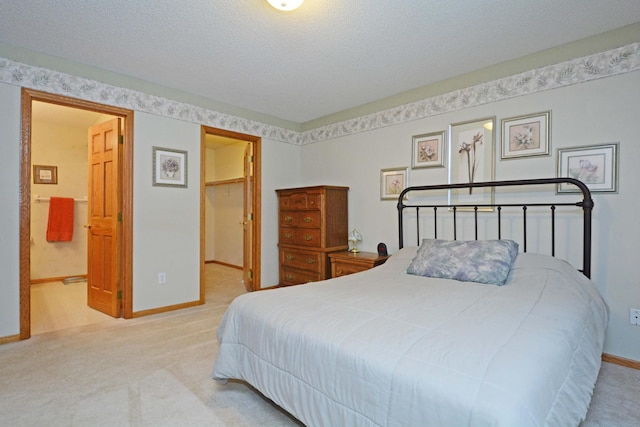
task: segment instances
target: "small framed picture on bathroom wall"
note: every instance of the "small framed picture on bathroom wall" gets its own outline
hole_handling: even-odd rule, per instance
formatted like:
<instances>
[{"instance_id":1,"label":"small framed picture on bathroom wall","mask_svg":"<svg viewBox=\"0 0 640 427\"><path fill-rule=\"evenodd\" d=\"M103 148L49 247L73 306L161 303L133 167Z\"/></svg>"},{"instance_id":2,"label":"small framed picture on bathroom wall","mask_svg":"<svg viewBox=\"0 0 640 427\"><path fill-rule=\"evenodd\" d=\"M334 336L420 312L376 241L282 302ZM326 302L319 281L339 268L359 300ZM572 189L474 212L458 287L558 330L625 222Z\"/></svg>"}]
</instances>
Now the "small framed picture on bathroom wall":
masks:
<instances>
[{"instance_id":1,"label":"small framed picture on bathroom wall","mask_svg":"<svg viewBox=\"0 0 640 427\"><path fill-rule=\"evenodd\" d=\"M33 184L58 184L57 171L57 166L33 165Z\"/></svg>"}]
</instances>

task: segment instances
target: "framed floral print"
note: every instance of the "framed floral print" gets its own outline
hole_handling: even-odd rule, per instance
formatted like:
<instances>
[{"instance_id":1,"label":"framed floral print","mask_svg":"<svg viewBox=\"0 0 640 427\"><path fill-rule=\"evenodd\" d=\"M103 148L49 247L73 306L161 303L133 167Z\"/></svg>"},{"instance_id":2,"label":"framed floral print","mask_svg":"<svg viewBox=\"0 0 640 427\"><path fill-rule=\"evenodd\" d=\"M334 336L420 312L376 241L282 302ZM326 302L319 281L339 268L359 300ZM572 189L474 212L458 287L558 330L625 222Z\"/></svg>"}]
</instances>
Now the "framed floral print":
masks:
<instances>
[{"instance_id":1,"label":"framed floral print","mask_svg":"<svg viewBox=\"0 0 640 427\"><path fill-rule=\"evenodd\" d=\"M380 177L381 181L380 186L380 196L381 200L397 200L400 194L408 185L408 167L400 167L398 168L393 168L381 169L381 173Z\"/></svg>"},{"instance_id":2,"label":"framed floral print","mask_svg":"<svg viewBox=\"0 0 640 427\"><path fill-rule=\"evenodd\" d=\"M558 177L568 177L577 179L581 181L588 187L591 192L605 192L616 193L618 190L618 148L619 144L617 142L607 144L577 147L558 149L557 164L557 173ZM568 184L559 184L557 188L557 193L567 193L580 192L575 186Z\"/></svg>"},{"instance_id":3,"label":"framed floral print","mask_svg":"<svg viewBox=\"0 0 640 427\"><path fill-rule=\"evenodd\" d=\"M468 183L494 181L494 155L495 116L481 119L451 124L449 128L449 183ZM449 204L492 204L494 199L494 188L470 188L449 191Z\"/></svg>"},{"instance_id":4,"label":"framed floral print","mask_svg":"<svg viewBox=\"0 0 640 427\"><path fill-rule=\"evenodd\" d=\"M156 147L152 147L153 155L153 186L178 187L187 188L187 151Z\"/></svg>"},{"instance_id":5,"label":"framed floral print","mask_svg":"<svg viewBox=\"0 0 640 427\"><path fill-rule=\"evenodd\" d=\"M413 136L412 143L412 168L415 169L420 168L441 167L445 167L445 131L431 133Z\"/></svg>"},{"instance_id":6,"label":"framed floral print","mask_svg":"<svg viewBox=\"0 0 640 427\"><path fill-rule=\"evenodd\" d=\"M551 112L547 111L530 115L501 119L501 126L502 131L501 135L502 143L501 159L510 159L535 156L546 156L550 155L550 126Z\"/></svg>"}]
</instances>

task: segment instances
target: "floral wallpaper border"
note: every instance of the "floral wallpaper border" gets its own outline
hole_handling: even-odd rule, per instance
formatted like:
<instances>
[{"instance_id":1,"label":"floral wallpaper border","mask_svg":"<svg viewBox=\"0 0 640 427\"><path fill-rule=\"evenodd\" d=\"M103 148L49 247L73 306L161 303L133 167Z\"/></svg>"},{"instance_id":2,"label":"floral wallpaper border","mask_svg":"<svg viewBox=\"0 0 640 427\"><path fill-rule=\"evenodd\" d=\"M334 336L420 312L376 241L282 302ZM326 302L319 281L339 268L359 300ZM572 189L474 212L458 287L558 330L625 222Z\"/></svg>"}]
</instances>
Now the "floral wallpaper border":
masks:
<instances>
[{"instance_id":1,"label":"floral wallpaper border","mask_svg":"<svg viewBox=\"0 0 640 427\"><path fill-rule=\"evenodd\" d=\"M51 70L21 63L0 57L0 82L119 107L140 111L228 130L249 134L297 145L309 144L398 124L484 104L625 73L640 70L640 42L596 54L529 71L411 103L304 132L298 132L200 107Z\"/></svg>"}]
</instances>

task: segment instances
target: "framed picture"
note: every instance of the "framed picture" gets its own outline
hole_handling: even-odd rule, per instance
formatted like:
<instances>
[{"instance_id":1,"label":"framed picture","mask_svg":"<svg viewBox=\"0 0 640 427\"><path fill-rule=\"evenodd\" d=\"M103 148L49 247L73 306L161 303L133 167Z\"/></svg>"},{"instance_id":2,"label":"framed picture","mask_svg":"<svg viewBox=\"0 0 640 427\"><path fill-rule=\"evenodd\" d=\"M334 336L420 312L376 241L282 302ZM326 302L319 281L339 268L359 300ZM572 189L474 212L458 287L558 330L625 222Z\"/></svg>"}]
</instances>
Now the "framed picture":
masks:
<instances>
[{"instance_id":1,"label":"framed picture","mask_svg":"<svg viewBox=\"0 0 640 427\"><path fill-rule=\"evenodd\" d=\"M180 187L187 188L187 152L185 151L156 147L152 147L153 155L153 186Z\"/></svg>"},{"instance_id":2,"label":"framed picture","mask_svg":"<svg viewBox=\"0 0 640 427\"><path fill-rule=\"evenodd\" d=\"M412 141L412 168L416 169L420 168L441 167L445 166L444 160L445 156L445 131L438 132L413 136Z\"/></svg>"},{"instance_id":3,"label":"framed picture","mask_svg":"<svg viewBox=\"0 0 640 427\"><path fill-rule=\"evenodd\" d=\"M591 192L612 192L614 193L618 191L618 142L606 144L558 149L557 170L558 177L569 177L577 179L587 185ZM568 184L558 184L557 193L569 193L580 192L575 186Z\"/></svg>"},{"instance_id":4,"label":"framed picture","mask_svg":"<svg viewBox=\"0 0 640 427\"><path fill-rule=\"evenodd\" d=\"M449 130L449 183L468 183L494 181L494 165L495 116L476 120L451 124ZM449 191L449 204L492 204L494 199L494 190L490 188L469 188Z\"/></svg>"},{"instance_id":5,"label":"framed picture","mask_svg":"<svg viewBox=\"0 0 640 427\"><path fill-rule=\"evenodd\" d=\"M551 112L547 111L530 115L501 119L501 126L502 132L501 136L502 144L501 159L510 159L523 157L542 156L546 156L550 155L550 124Z\"/></svg>"},{"instance_id":6,"label":"framed picture","mask_svg":"<svg viewBox=\"0 0 640 427\"><path fill-rule=\"evenodd\" d=\"M396 168L381 169L381 177L380 190L381 194L380 196L381 200L397 200L400 194L408 185L408 167L400 167Z\"/></svg>"},{"instance_id":7,"label":"framed picture","mask_svg":"<svg viewBox=\"0 0 640 427\"><path fill-rule=\"evenodd\" d=\"M34 184L58 184L57 173L57 166L33 165L33 180Z\"/></svg>"}]
</instances>

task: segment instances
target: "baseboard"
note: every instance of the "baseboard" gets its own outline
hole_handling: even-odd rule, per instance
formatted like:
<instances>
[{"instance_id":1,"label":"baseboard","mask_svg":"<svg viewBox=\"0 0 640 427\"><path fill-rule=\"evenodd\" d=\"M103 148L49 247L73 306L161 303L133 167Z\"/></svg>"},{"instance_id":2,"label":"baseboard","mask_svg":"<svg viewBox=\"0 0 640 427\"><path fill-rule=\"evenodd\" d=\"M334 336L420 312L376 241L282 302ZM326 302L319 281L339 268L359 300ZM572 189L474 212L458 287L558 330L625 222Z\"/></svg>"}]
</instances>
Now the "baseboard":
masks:
<instances>
[{"instance_id":1,"label":"baseboard","mask_svg":"<svg viewBox=\"0 0 640 427\"><path fill-rule=\"evenodd\" d=\"M640 370L640 361L637 361L616 356L604 353L602 355L602 361L623 366L635 369Z\"/></svg>"},{"instance_id":2,"label":"baseboard","mask_svg":"<svg viewBox=\"0 0 640 427\"><path fill-rule=\"evenodd\" d=\"M242 270L243 268L243 266L235 265L224 262L219 261L215 260L206 260L204 264L213 263L229 267Z\"/></svg>"},{"instance_id":3,"label":"baseboard","mask_svg":"<svg viewBox=\"0 0 640 427\"><path fill-rule=\"evenodd\" d=\"M20 336L18 333L17 335L13 335L2 337L0 337L0 345L9 343L14 342L20 341Z\"/></svg>"},{"instance_id":4,"label":"baseboard","mask_svg":"<svg viewBox=\"0 0 640 427\"><path fill-rule=\"evenodd\" d=\"M151 309L134 312L132 315L132 318L136 318L145 316L167 312L197 306L203 304L205 302L197 300L199 301L195 301L162 307Z\"/></svg>"}]
</instances>

